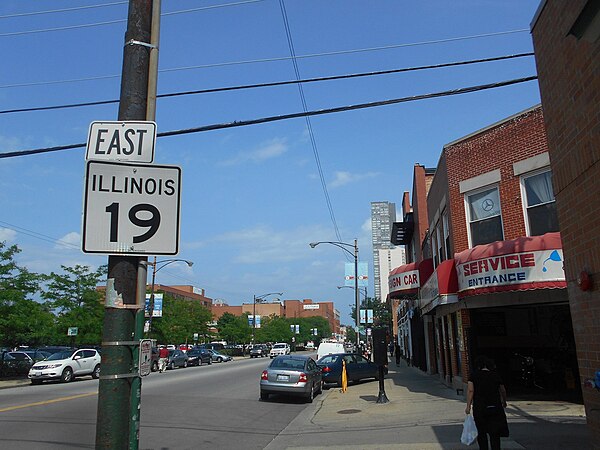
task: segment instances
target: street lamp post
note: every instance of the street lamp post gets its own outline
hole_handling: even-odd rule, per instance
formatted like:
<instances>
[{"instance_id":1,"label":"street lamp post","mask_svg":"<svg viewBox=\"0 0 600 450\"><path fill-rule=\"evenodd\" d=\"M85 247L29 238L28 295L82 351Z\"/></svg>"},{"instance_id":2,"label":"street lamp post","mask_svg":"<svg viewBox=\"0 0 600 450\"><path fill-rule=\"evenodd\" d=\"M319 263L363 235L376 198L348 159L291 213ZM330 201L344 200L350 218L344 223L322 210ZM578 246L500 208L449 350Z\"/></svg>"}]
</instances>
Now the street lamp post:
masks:
<instances>
[{"instance_id":1,"label":"street lamp post","mask_svg":"<svg viewBox=\"0 0 600 450\"><path fill-rule=\"evenodd\" d=\"M253 298L253 310L252 331L252 343L253 345L255 340L256 318L256 304L258 300L259 302L267 297L267 296L274 295L282 296L284 294L281 292L270 292L272 293L263 294L258 296L254 295Z\"/></svg>"},{"instance_id":2,"label":"street lamp post","mask_svg":"<svg viewBox=\"0 0 600 450\"><path fill-rule=\"evenodd\" d=\"M153 267L150 298L149 305L148 333L151 331L151 326L153 314L154 306L154 297L155 283L156 273L160 270L166 266L176 262L184 262L189 266L187 267L192 267L193 263L192 261L180 259L169 259L158 261L156 257L154 257L154 260L151 264L149 261L148 265L152 265ZM157 266L161 263L160 267Z\"/></svg>"},{"instance_id":3,"label":"street lamp post","mask_svg":"<svg viewBox=\"0 0 600 450\"><path fill-rule=\"evenodd\" d=\"M327 241L313 242L309 244L311 248L313 248L322 243L334 245L351 255L354 259L354 279L355 301L355 315L356 337L356 351L358 351L360 344L359 320L360 303L358 281L358 243L357 239L354 239L354 245L348 243L333 241ZM352 252L347 248L353 248L354 252Z\"/></svg>"}]
</instances>

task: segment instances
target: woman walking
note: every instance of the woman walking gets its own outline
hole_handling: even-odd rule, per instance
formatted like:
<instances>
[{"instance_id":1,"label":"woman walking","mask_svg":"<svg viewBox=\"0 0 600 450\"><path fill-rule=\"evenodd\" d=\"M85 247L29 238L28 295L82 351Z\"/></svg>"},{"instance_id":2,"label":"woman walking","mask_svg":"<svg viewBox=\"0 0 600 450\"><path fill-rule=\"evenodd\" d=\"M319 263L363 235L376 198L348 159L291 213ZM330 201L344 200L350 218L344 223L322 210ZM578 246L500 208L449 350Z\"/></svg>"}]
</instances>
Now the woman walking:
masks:
<instances>
[{"instance_id":1,"label":"woman walking","mask_svg":"<svg viewBox=\"0 0 600 450\"><path fill-rule=\"evenodd\" d=\"M504 410L506 406L506 390L492 360L485 357L478 357L475 362L476 371L471 375L468 381L466 415L470 413L473 406L473 415L478 432L477 442L481 450L500 450L500 437L507 437L509 433L506 417ZM489 436L490 447L488 447L488 434Z\"/></svg>"}]
</instances>

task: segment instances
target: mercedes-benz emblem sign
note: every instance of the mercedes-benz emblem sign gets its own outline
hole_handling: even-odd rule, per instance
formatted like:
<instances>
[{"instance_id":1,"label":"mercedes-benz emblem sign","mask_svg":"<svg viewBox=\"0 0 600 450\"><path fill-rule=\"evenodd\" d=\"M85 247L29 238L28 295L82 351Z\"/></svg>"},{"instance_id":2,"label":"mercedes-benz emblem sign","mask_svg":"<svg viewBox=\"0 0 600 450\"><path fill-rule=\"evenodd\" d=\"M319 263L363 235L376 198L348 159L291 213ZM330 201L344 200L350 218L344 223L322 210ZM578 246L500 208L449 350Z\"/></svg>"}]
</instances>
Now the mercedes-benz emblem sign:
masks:
<instances>
[{"instance_id":1,"label":"mercedes-benz emblem sign","mask_svg":"<svg viewBox=\"0 0 600 450\"><path fill-rule=\"evenodd\" d=\"M482 203L482 209L487 212L492 210L494 206L494 202L490 199L485 199Z\"/></svg>"}]
</instances>

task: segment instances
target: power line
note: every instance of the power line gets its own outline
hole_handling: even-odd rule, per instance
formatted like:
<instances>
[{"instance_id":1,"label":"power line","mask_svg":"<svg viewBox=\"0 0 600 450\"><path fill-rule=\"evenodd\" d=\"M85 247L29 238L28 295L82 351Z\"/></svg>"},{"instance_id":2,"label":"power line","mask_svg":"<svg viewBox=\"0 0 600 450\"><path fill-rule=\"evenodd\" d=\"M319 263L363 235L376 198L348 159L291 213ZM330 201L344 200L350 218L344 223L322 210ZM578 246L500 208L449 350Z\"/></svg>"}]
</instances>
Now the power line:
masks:
<instances>
[{"instance_id":1,"label":"power line","mask_svg":"<svg viewBox=\"0 0 600 450\"><path fill-rule=\"evenodd\" d=\"M376 51L415 46L428 45L497 36L530 31L526 29L500 32L459 37L400 44L394 44L386 46L336 51L302 55L296 55L296 59L304 59L356 53ZM213 68L228 66L241 65L291 60L291 57L275 57L273 58L268 58L218 63L163 69L159 70L160 73ZM72 83L77 82L94 81L104 79L118 78L121 75L109 75L63 80L56 80L26 83L15 83L8 85L0 85L0 89L22 87Z\"/></svg>"},{"instance_id":2,"label":"power line","mask_svg":"<svg viewBox=\"0 0 600 450\"><path fill-rule=\"evenodd\" d=\"M0 16L0 19L14 18L38 15L42 15L56 13L69 12L90 9L106 7L118 5L128 4L128 1L121 1L117 2L101 4L67 8L52 10L38 11L25 13L21 13L5 15Z\"/></svg>"},{"instance_id":3,"label":"power line","mask_svg":"<svg viewBox=\"0 0 600 450\"><path fill-rule=\"evenodd\" d=\"M309 116L315 116L341 112L351 111L414 101L469 93L513 85L538 79L537 75L511 80L450 90L399 98L324 109L273 116L243 121L239 121L171 131L158 133L157 137L166 137L245 126L272 122ZM87 143L81 143L28 150L0 153L0 159L5 158L38 154L85 147Z\"/></svg>"},{"instance_id":4,"label":"power line","mask_svg":"<svg viewBox=\"0 0 600 450\"><path fill-rule=\"evenodd\" d=\"M283 86L286 85L347 79L372 76L400 73L406 72L450 67L520 58L534 55L533 52L480 59L420 66L405 68L349 74L333 76L319 77L306 79L252 84L236 86L213 88L162 94L157 95L157 98L164 98L189 95L212 93L258 88ZM0 114L40 111L104 105L107 104L115 104L120 101L118 99L89 102L84 102L69 104L35 107L4 110L0 110Z\"/></svg>"},{"instance_id":5,"label":"power line","mask_svg":"<svg viewBox=\"0 0 600 450\"><path fill-rule=\"evenodd\" d=\"M1 33L0 37L8 37L49 32L62 31L94 27L114 24L119 23L125 23L128 19L119 19L117 20L100 22L59 27L33 30L19 31L15 32ZM161 16L169 16L179 14L187 13L233 6L238 6L251 3L263 2L265 0L245 0L239 2L215 5L207 6L184 10L162 13Z\"/></svg>"},{"instance_id":6,"label":"power line","mask_svg":"<svg viewBox=\"0 0 600 450\"><path fill-rule=\"evenodd\" d=\"M49 236L30 230L20 227L0 220L0 224L4 225L6 229L7 228L20 233L42 240L50 243L59 244L63 246L75 249L81 248L78 246L53 237Z\"/></svg>"},{"instance_id":7,"label":"power line","mask_svg":"<svg viewBox=\"0 0 600 450\"><path fill-rule=\"evenodd\" d=\"M320 160L319 152L311 122L310 116L306 115L305 120L310 139L312 149L326 203L338 242L342 240L338 228L332 203L329 195ZM302 104L303 110L306 113L308 109L306 100L302 85L297 60L295 57L295 51L285 5L283 0L279 0L281 10L287 39L296 78L297 85Z\"/></svg>"}]
</instances>

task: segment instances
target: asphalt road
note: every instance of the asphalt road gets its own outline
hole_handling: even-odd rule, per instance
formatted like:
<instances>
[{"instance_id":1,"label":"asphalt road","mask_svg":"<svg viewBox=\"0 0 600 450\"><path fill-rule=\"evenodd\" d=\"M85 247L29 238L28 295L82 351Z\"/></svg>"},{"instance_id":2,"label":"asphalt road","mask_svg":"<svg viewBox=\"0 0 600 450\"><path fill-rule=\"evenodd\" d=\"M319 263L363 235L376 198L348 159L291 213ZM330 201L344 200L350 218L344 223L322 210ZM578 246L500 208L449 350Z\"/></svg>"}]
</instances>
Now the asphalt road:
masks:
<instances>
[{"instance_id":1,"label":"asphalt road","mask_svg":"<svg viewBox=\"0 0 600 450\"><path fill-rule=\"evenodd\" d=\"M140 449L194 449L203 448L226 449L263 449L307 406L301 399L278 397L266 402L259 402L259 375L269 362L269 358L247 359L151 374L143 379L141 413ZM57 449L94 448L95 438L98 381L85 377L68 384L54 383L0 390L0 449Z\"/></svg>"}]
</instances>

